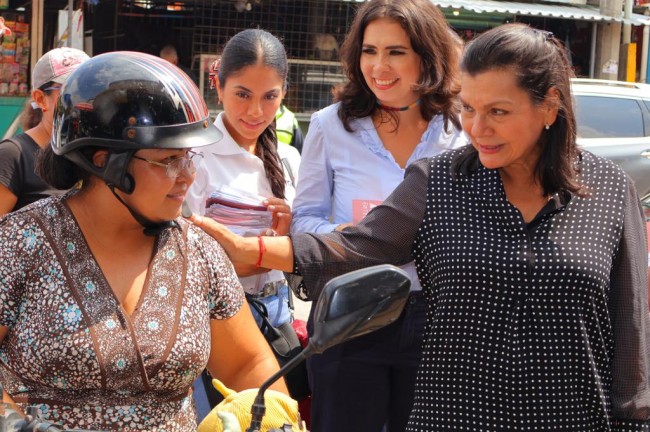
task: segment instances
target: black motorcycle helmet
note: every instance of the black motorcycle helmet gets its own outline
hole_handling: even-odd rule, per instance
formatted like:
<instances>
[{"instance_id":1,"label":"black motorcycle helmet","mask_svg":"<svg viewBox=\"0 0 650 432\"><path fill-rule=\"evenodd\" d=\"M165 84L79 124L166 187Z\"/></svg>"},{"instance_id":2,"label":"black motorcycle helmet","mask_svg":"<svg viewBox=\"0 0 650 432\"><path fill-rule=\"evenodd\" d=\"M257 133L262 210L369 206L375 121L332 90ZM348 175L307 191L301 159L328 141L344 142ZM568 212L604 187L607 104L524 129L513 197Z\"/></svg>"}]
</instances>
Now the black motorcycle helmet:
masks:
<instances>
[{"instance_id":1,"label":"black motorcycle helmet","mask_svg":"<svg viewBox=\"0 0 650 432\"><path fill-rule=\"evenodd\" d=\"M111 52L94 57L78 67L63 85L54 116L52 146L55 153L67 158L80 167L100 177L107 183L127 193L131 193L135 187L132 177L125 172L133 153L141 149L180 149L204 146L218 141L222 135L210 121L207 107L194 83L180 69L163 59L148 54L132 52ZM83 150L88 147L108 149L111 154L103 169L93 165Z\"/></svg>"},{"instance_id":2,"label":"black motorcycle helmet","mask_svg":"<svg viewBox=\"0 0 650 432\"><path fill-rule=\"evenodd\" d=\"M134 212L115 192L116 188L128 194L132 193L136 185L132 176L127 173L127 167L134 153L141 149L177 149L194 148L218 142L222 135L210 121L207 107L194 83L179 68L165 60L148 54L133 52L112 52L93 57L77 68L63 85L54 115L52 145L54 153L68 159L81 168L103 179L117 197L145 227L152 226L150 222ZM98 167L91 162L92 151L105 148L110 152L103 167Z\"/></svg>"}]
</instances>

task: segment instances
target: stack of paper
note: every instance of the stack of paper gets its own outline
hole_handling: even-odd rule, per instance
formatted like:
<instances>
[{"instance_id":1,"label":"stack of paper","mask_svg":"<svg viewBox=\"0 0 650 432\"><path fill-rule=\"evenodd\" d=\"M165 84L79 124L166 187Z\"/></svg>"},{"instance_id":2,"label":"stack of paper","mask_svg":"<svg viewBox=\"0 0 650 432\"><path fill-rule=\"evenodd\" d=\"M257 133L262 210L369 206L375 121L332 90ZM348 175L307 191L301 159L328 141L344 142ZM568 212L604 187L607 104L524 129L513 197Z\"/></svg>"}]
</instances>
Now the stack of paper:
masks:
<instances>
[{"instance_id":1,"label":"stack of paper","mask_svg":"<svg viewBox=\"0 0 650 432\"><path fill-rule=\"evenodd\" d=\"M267 211L267 207L263 205L264 197L255 195L224 185L218 191L212 192L206 201L206 210L205 215L225 225L232 231L237 234L244 236L256 236L264 233L267 229L271 227L272 219L272 213Z\"/></svg>"}]
</instances>

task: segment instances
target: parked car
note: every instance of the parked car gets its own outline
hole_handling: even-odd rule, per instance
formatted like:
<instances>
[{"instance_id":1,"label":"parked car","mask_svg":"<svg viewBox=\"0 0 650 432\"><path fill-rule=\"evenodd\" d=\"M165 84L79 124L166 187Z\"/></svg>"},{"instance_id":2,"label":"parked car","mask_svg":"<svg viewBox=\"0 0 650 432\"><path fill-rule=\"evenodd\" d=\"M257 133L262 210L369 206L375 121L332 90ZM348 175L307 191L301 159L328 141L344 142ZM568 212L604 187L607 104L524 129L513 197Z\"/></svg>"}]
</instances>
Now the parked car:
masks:
<instances>
[{"instance_id":1,"label":"parked car","mask_svg":"<svg viewBox=\"0 0 650 432\"><path fill-rule=\"evenodd\" d=\"M576 104L576 111L578 142L580 146L600 156L608 158L619 164L633 179L640 197L650 194L650 85L637 83L588 79L573 79L572 84L572 91Z\"/></svg>"},{"instance_id":2,"label":"parked car","mask_svg":"<svg viewBox=\"0 0 650 432\"><path fill-rule=\"evenodd\" d=\"M648 258L648 266L650 270L650 195L647 195L641 199L641 201L646 221L646 225L648 242L648 249L649 253Z\"/></svg>"}]
</instances>

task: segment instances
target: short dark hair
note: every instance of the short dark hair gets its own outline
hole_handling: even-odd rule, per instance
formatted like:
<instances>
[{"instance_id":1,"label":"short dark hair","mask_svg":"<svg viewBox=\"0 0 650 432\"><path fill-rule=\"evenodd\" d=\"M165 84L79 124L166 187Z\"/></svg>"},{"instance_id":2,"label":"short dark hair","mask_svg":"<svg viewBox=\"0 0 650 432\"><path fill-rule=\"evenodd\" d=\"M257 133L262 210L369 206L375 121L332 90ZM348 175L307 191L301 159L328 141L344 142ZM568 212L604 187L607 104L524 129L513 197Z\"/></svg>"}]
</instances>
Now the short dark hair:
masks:
<instances>
[{"instance_id":1,"label":"short dark hair","mask_svg":"<svg viewBox=\"0 0 650 432\"><path fill-rule=\"evenodd\" d=\"M43 115L43 113L40 107L35 108L32 100L28 99L24 106L21 116L20 120L23 131L31 129L37 126L41 122ZM44 92L45 95L48 96L52 93L53 89L47 89L55 84L52 80L42 85L39 89Z\"/></svg>"},{"instance_id":2,"label":"short dark hair","mask_svg":"<svg viewBox=\"0 0 650 432\"><path fill-rule=\"evenodd\" d=\"M38 151L35 167L35 171L38 176L55 189L66 190L71 188L80 181L85 182L93 175L90 172L84 169L64 156L60 156L55 154L51 146L48 145ZM91 160L92 154L99 149L87 147L82 150L83 155Z\"/></svg>"},{"instance_id":3,"label":"short dark hair","mask_svg":"<svg viewBox=\"0 0 650 432\"><path fill-rule=\"evenodd\" d=\"M442 114L446 127L449 121L459 128L456 96L460 91L458 65L458 49L450 34L448 25L442 12L429 0L372 0L360 5L340 51L340 59L348 80L344 85L335 90L336 99L342 103L338 114L347 130L351 132L350 119L369 116L377 110L376 98L366 83L360 68L364 32L369 23L381 18L387 18L399 23L408 36L413 49L420 56L422 65L420 81L414 90L420 94L420 108L424 119L430 121L434 115Z\"/></svg>"},{"instance_id":4,"label":"short dark hair","mask_svg":"<svg viewBox=\"0 0 650 432\"><path fill-rule=\"evenodd\" d=\"M230 75L239 71L245 67L260 64L272 68L283 78L285 89L286 89L288 70L288 63L285 49L281 41L276 37L267 31L259 29L248 29L240 32L233 36L226 44L221 55L218 73L219 83L223 87Z\"/></svg>"},{"instance_id":5,"label":"short dark hair","mask_svg":"<svg viewBox=\"0 0 650 432\"><path fill-rule=\"evenodd\" d=\"M29 98L25 104L21 113L20 121L23 131L26 131L35 127L40 123L43 117L43 111L39 108L34 108L33 103Z\"/></svg>"},{"instance_id":6,"label":"short dark hair","mask_svg":"<svg viewBox=\"0 0 650 432\"><path fill-rule=\"evenodd\" d=\"M576 142L576 124L570 87L570 79L573 75L564 46L549 32L538 30L523 24L505 24L489 30L467 44L461 64L461 71L472 76L492 70L503 70L512 71L520 88L527 92L533 104L541 104L546 98L548 91L554 87L559 94L557 119L550 128L541 133L539 144L542 148L542 154L537 164L536 171L545 194L550 195L563 190L581 194L581 187L577 179L577 170L576 163L579 152ZM478 153L471 145L455 161L452 169L457 173L464 172L467 167L477 167Z\"/></svg>"}]
</instances>

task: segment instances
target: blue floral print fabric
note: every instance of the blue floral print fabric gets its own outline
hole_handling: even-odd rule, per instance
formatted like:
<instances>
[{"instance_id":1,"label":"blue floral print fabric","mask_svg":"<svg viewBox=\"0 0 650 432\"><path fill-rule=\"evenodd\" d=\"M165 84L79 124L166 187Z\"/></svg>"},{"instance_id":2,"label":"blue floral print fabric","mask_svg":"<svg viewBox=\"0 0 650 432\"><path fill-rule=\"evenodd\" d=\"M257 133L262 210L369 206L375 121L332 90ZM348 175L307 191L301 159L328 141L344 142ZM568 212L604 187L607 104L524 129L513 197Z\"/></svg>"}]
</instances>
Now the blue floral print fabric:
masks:
<instances>
[{"instance_id":1,"label":"blue floral print fabric","mask_svg":"<svg viewBox=\"0 0 650 432\"><path fill-rule=\"evenodd\" d=\"M21 407L36 404L47 421L69 428L132 431L142 430L175 432L196 431L196 416L190 392L193 381L205 367L210 353L210 319L228 319L241 308L244 300L243 290L225 253L217 243L200 230L182 220L177 228L165 230L156 239L155 250L138 306L130 315L122 308L92 254L63 197L42 200L0 220L0 325L8 327L9 332L0 346L0 378L4 388Z\"/></svg>"}]
</instances>

